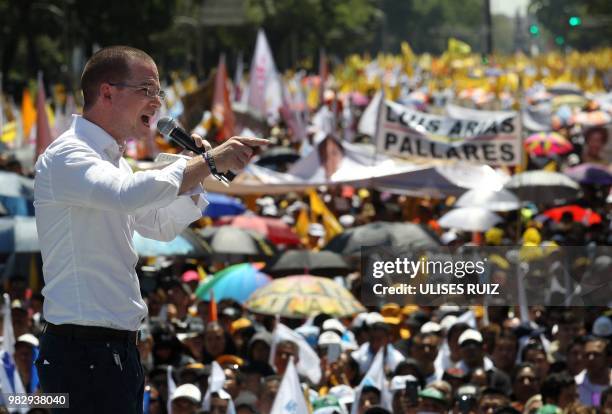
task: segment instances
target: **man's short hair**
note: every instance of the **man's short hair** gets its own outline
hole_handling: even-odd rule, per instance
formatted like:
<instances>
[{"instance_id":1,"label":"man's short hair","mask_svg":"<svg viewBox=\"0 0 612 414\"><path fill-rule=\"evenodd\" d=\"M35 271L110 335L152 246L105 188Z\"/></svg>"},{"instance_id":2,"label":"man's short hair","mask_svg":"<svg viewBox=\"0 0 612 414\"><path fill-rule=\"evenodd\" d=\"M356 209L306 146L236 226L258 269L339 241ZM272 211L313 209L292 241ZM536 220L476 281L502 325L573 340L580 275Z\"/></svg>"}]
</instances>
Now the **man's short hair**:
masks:
<instances>
[{"instance_id":1,"label":"man's short hair","mask_svg":"<svg viewBox=\"0 0 612 414\"><path fill-rule=\"evenodd\" d=\"M145 52L139 49L127 46L109 46L101 49L93 54L86 64L81 77L81 88L83 93L84 103L84 109L87 110L94 104L98 97L100 85L105 82L114 83L119 83L125 81L130 75L130 61L135 60L148 61L153 62L153 59Z\"/></svg>"},{"instance_id":2,"label":"man's short hair","mask_svg":"<svg viewBox=\"0 0 612 414\"><path fill-rule=\"evenodd\" d=\"M561 393L562 389L575 384L575 378L566 371L562 371L562 372L550 374L544 380L541 386L541 393L544 404L553 403L557 402L559 394Z\"/></svg>"}]
</instances>

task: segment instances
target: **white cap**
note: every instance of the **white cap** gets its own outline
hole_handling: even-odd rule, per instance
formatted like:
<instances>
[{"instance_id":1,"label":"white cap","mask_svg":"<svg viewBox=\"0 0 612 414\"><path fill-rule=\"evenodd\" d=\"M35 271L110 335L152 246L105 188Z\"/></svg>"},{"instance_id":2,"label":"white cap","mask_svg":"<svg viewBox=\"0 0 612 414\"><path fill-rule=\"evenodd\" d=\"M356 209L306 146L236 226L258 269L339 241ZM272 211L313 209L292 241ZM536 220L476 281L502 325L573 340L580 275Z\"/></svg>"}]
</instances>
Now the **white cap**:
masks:
<instances>
[{"instance_id":1,"label":"white cap","mask_svg":"<svg viewBox=\"0 0 612 414\"><path fill-rule=\"evenodd\" d=\"M200 404L201 399L202 397L201 392L197 386L187 383L189 384L184 384L176 388L174 392L171 397L171 402L179 398L183 398L187 399L191 401L195 404Z\"/></svg>"},{"instance_id":2,"label":"white cap","mask_svg":"<svg viewBox=\"0 0 612 414\"><path fill-rule=\"evenodd\" d=\"M458 340L458 344L461 345L467 341L475 341L479 343L483 343L483 338L480 332L476 330L472 329L467 329L460 335Z\"/></svg>"},{"instance_id":3,"label":"white cap","mask_svg":"<svg viewBox=\"0 0 612 414\"><path fill-rule=\"evenodd\" d=\"M331 330L337 331L343 334L346 330L345 326L338 320L336 319L329 319L325 320L322 326L322 331L326 331Z\"/></svg>"},{"instance_id":4,"label":"white cap","mask_svg":"<svg viewBox=\"0 0 612 414\"><path fill-rule=\"evenodd\" d=\"M273 198L269 196L265 196L265 197L257 199L256 202L257 205L264 206L269 206L269 205L273 206L275 205L274 200Z\"/></svg>"},{"instance_id":5,"label":"white cap","mask_svg":"<svg viewBox=\"0 0 612 414\"><path fill-rule=\"evenodd\" d=\"M323 332L319 337L317 342L319 346L323 346L333 344L341 344L342 341L340 336L334 332L329 331L327 332Z\"/></svg>"},{"instance_id":6,"label":"white cap","mask_svg":"<svg viewBox=\"0 0 612 414\"><path fill-rule=\"evenodd\" d=\"M405 388L407 382L414 382L418 381L417 378L412 375L402 375L400 376L394 376L391 381L390 386L390 391L393 392L400 390Z\"/></svg>"},{"instance_id":7,"label":"white cap","mask_svg":"<svg viewBox=\"0 0 612 414\"><path fill-rule=\"evenodd\" d=\"M437 323L432 321L427 322L421 326L420 331L420 332L424 334L427 333L435 333L435 334L439 333L443 330L442 329L441 325Z\"/></svg>"},{"instance_id":8,"label":"white cap","mask_svg":"<svg viewBox=\"0 0 612 414\"><path fill-rule=\"evenodd\" d=\"M38 347L39 345L39 341L34 335L27 333L22 335L17 338L16 343L22 342L25 343L29 344L34 347Z\"/></svg>"},{"instance_id":9,"label":"white cap","mask_svg":"<svg viewBox=\"0 0 612 414\"><path fill-rule=\"evenodd\" d=\"M340 223L343 227L350 227L354 224L355 220L355 216L346 214L339 217L339 219L338 219Z\"/></svg>"},{"instance_id":10,"label":"white cap","mask_svg":"<svg viewBox=\"0 0 612 414\"><path fill-rule=\"evenodd\" d=\"M454 315L447 315L441 320L440 325L441 326L443 330L447 331L456 323L457 323L458 318Z\"/></svg>"},{"instance_id":11,"label":"white cap","mask_svg":"<svg viewBox=\"0 0 612 414\"><path fill-rule=\"evenodd\" d=\"M456 232L452 230L451 230L444 233L440 236L440 241L445 245L447 245L451 243L456 240L457 240L458 237Z\"/></svg>"},{"instance_id":12,"label":"white cap","mask_svg":"<svg viewBox=\"0 0 612 414\"><path fill-rule=\"evenodd\" d=\"M308 233L310 236L319 237L324 237L325 235L325 230L322 224L318 223L311 223L308 228Z\"/></svg>"},{"instance_id":13,"label":"white cap","mask_svg":"<svg viewBox=\"0 0 612 414\"><path fill-rule=\"evenodd\" d=\"M368 314L367 312L363 312L356 315L353 320L351 324L352 328L359 328L363 326L366 321Z\"/></svg>"},{"instance_id":14,"label":"white cap","mask_svg":"<svg viewBox=\"0 0 612 414\"><path fill-rule=\"evenodd\" d=\"M262 215L265 216L277 216L278 214L278 210L276 206L274 205L265 205L262 210Z\"/></svg>"},{"instance_id":15,"label":"white cap","mask_svg":"<svg viewBox=\"0 0 612 414\"><path fill-rule=\"evenodd\" d=\"M341 404L350 404L354 402L355 398L355 390L348 385L344 384L332 387L327 394L335 396Z\"/></svg>"},{"instance_id":16,"label":"white cap","mask_svg":"<svg viewBox=\"0 0 612 414\"><path fill-rule=\"evenodd\" d=\"M612 335L612 322L609 317L605 316L600 316L594 322L592 330L593 334L599 337L608 337Z\"/></svg>"},{"instance_id":17,"label":"white cap","mask_svg":"<svg viewBox=\"0 0 612 414\"><path fill-rule=\"evenodd\" d=\"M385 322L384 318L380 313L376 312L370 312L367 316L365 322L368 327L373 325L377 323L383 323Z\"/></svg>"}]
</instances>

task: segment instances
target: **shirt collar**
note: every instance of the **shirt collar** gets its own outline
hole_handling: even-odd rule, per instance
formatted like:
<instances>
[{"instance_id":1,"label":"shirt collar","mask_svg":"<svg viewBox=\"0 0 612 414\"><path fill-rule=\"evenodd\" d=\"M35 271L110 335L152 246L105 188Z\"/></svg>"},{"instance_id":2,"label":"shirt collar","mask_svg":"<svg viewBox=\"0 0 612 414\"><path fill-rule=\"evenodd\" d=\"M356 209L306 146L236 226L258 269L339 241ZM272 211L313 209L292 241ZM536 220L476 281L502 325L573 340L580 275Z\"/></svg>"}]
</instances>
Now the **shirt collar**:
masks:
<instances>
[{"instance_id":1,"label":"shirt collar","mask_svg":"<svg viewBox=\"0 0 612 414\"><path fill-rule=\"evenodd\" d=\"M91 146L99 154L105 154L115 161L122 157L125 147L120 147L115 139L102 128L96 124L84 118L80 115L73 115L73 122L72 126L77 136Z\"/></svg>"}]
</instances>

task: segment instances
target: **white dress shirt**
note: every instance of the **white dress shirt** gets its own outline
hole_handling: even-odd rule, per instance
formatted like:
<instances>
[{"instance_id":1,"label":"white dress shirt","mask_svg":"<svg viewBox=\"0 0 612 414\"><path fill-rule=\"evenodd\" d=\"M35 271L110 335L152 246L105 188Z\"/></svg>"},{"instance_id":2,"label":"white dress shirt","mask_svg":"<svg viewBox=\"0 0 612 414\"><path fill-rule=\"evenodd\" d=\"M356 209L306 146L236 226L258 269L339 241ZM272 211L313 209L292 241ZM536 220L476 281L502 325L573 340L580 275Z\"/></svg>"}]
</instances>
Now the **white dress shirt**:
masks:
<instances>
[{"instance_id":1,"label":"white dress shirt","mask_svg":"<svg viewBox=\"0 0 612 414\"><path fill-rule=\"evenodd\" d=\"M171 241L192 222L199 219L207 202L200 194L197 205L189 195L177 196L187 160L181 159L160 170L132 172L116 141L100 127L79 116L75 116L71 128L55 140L39 158L35 166L35 214L42 257L45 286L42 292L45 298L43 312L44 318L54 324L75 324L136 331L147 314L147 307L142 298L135 268L138 258L132 239L135 230L144 237L165 241Z\"/></svg>"}]
</instances>

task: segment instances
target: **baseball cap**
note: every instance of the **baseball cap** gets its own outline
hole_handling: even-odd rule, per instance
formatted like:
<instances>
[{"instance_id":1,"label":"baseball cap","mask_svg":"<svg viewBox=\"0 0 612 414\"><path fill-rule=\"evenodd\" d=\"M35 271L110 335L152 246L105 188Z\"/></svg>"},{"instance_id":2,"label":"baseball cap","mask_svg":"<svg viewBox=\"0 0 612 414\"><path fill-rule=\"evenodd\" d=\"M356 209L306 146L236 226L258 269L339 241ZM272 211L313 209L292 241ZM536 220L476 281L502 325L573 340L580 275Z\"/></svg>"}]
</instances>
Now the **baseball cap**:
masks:
<instances>
[{"instance_id":1,"label":"baseball cap","mask_svg":"<svg viewBox=\"0 0 612 414\"><path fill-rule=\"evenodd\" d=\"M403 389L405 389L407 381L408 382L414 382L418 381L417 378L412 375L402 375L398 376L394 376L391 380L390 387L390 391L393 392Z\"/></svg>"},{"instance_id":2,"label":"baseball cap","mask_svg":"<svg viewBox=\"0 0 612 414\"><path fill-rule=\"evenodd\" d=\"M318 223L311 223L308 228L308 233L310 236L317 237L321 237L325 236L325 230L322 224Z\"/></svg>"},{"instance_id":3,"label":"baseball cap","mask_svg":"<svg viewBox=\"0 0 612 414\"><path fill-rule=\"evenodd\" d=\"M345 326L337 319L328 319L323 322L322 327L322 331L336 331L341 334L343 334L346 330Z\"/></svg>"},{"instance_id":4,"label":"baseball cap","mask_svg":"<svg viewBox=\"0 0 612 414\"><path fill-rule=\"evenodd\" d=\"M320 346L323 346L333 344L340 344L342 341L340 336L334 332L328 331L329 332L324 332L319 336L317 344Z\"/></svg>"},{"instance_id":5,"label":"baseball cap","mask_svg":"<svg viewBox=\"0 0 612 414\"><path fill-rule=\"evenodd\" d=\"M199 404L201 399L201 392L198 387L192 384L183 384L175 389L175 390L171 397L171 402L179 398L184 398L189 400L195 404Z\"/></svg>"},{"instance_id":6,"label":"baseball cap","mask_svg":"<svg viewBox=\"0 0 612 414\"><path fill-rule=\"evenodd\" d=\"M27 333L22 335L17 338L16 343L26 343L34 347L38 347L39 345L39 341L34 335Z\"/></svg>"},{"instance_id":7,"label":"baseball cap","mask_svg":"<svg viewBox=\"0 0 612 414\"><path fill-rule=\"evenodd\" d=\"M608 337L612 335L612 322L609 317L605 316L599 316L595 321L593 325L592 331L595 336L602 337Z\"/></svg>"},{"instance_id":8,"label":"baseball cap","mask_svg":"<svg viewBox=\"0 0 612 414\"><path fill-rule=\"evenodd\" d=\"M426 388L419 392L419 397L434 400L442 403L446 403L447 402L443 394L439 390L429 387L431 388Z\"/></svg>"},{"instance_id":9,"label":"baseball cap","mask_svg":"<svg viewBox=\"0 0 612 414\"><path fill-rule=\"evenodd\" d=\"M432 333L436 334L441 333L442 329L441 325L435 322L431 321L429 321L422 325L420 329L420 332L424 334L428 333Z\"/></svg>"},{"instance_id":10,"label":"baseball cap","mask_svg":"<svg viewBox=\"0 0 612 414\"><path fill-rule=\"evenodd\" d=\"M469 341L473 341L479 343L483 343L483 339L482 335L479 331L472 329L467 329L459 336L458 343L461 346L465 344L465 343Z\"/></svg>"}]
</instances>

